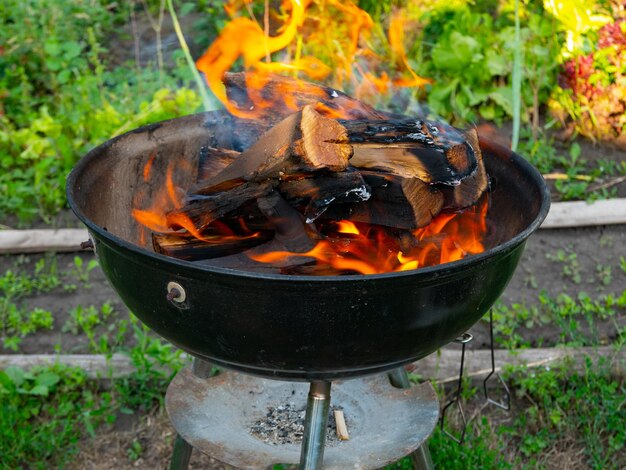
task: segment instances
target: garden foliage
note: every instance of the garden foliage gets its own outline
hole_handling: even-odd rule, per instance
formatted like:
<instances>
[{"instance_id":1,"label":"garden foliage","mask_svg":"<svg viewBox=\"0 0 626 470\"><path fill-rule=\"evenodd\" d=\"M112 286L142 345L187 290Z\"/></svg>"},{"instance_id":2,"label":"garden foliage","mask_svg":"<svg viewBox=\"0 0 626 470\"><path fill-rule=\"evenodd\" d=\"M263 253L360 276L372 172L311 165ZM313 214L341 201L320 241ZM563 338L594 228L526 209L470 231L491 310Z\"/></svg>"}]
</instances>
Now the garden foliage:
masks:
<instances>
[{"instance_id":1,"label":"garden foliage","mask_svg":"<svg viewBox=\"0 0 626 470\"><path fill-rule=\"evenodd\" d=\"M39 216L46 219L65 205L65 178L78 159L95 145L123 132L144 124L194 112L201 102L195 93L185 86L189 81L187 69L182 66L167 74L158 73L152 68L141 70L127 66L112 68L107 65L105 44L114 29L122 27L119 23L127 18L132 3L125 9L122 5L101 0L44 2L40 0L6 0L0 7L0 149L0 218L13 213L24 221Z\"/></svg>"}]
</instances>

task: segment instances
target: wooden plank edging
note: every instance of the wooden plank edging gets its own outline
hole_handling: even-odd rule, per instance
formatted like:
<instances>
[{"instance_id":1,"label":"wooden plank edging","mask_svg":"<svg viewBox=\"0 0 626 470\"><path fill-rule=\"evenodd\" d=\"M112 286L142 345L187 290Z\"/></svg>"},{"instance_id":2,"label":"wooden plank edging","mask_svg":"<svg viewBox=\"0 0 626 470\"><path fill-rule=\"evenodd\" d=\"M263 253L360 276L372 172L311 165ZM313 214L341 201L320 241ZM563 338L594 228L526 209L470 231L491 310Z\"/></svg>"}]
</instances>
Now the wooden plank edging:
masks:
<instances>
[{"instance_id":1,"label":"wooden plank edging","mask_svg":"<svg viewBox=\"0 0 626 470\"><path fill-rule=\"evenodd\" d=\"M542 229L566 228L600 225L621 224L626 224L626 198L618 198L614 199L601 200L590 203L583 201L574 201L553 203L547 217L541 226Z\"/></svg>"},{"instance_id":2,"label":"wooden plank edging","mask_svg":"<svg viewBox=\"0 0 626 470\"><path fill-rule=\"evenodd\" d=\"M81 250L80 246L81 242L88 240L89 236L86 229L33 229L31 230L4 230L0 231L0 254L34 253L39 252L73 252Z\"/></svg>"},{"instance_id":3,"label":"wooden plank edging","mask_svg":"<svg viewBox=\"0 0 626 470\"><path fill-rule=\"evenodd\" d=\"M566 359L571 360L575 370L580 370L584 365L583 358L587 356L594 358L605 358L611 361L614 372L619 375L623 375L626 368L626 349L618 350L610 346L597 347L571 348L566 347L556 348L525 349L512 351L495 350L496 367L499 372L505 365L526 365L530 367L545 367ZM58 363L83 369L90 379L114 379L128 377L136 371L130 358L123 354L114 354L109 358L104 355L70 355L37 354L33 355L0 355L0 370L13 365L27 370L33 367ZM457 380L460 362L460 348L445 348L414 363L409 367L413 372L440 383L447 383ZM465 361L466 365L465 376L483 379L491 369L491 358L489 350L467 350Z\"/></svg>"}]
</instances>

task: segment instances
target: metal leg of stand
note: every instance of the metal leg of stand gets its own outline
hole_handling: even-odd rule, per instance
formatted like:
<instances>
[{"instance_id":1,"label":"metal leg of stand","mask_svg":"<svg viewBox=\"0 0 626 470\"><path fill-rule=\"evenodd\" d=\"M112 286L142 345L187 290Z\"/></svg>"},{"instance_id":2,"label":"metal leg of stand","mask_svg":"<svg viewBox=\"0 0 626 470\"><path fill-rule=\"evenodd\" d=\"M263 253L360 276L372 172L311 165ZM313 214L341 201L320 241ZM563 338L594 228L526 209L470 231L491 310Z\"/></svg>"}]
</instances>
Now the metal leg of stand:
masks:
<instances>
[{"instance_id":1,"label":"metal leg of stand","mask_svg":"<svg viewBox=\"0 0 626 470\"><path fill-rule=\"evenodd\" d=\"M434 470L434 466L430 454L428 447L428 443L425 442L411 454L415 470ZM394 387L399 388L410 388L411 386L407 373L403 366L398 368L388 373L389 380Z\"/></svg>"},{"instance_id":2,"label":"metal leg of stand","mask_svg":"<svg viewBox=\"0 0 626 470\"><path fill-rule=\"evenodd\" d=\"M184 440L181 436L177 434L170 463L169 470L187 470L193 449L191 445ZM196 377L205 379L210 377L213 367L211 363L194 357L192 364L192 372Z\"/></svg>"},{"instance_id":3,"label":"metal leg of stand","mask_svg":"<svg viewBox=\"0 0 626 470\"><path fill-rule=\"evenodd\" d=\"M313 381L310 385L305 420L305 426L300 459L299 470L321 470L323 467L323 459L326 437L330 404L330 398L331 382L321 381Z\"/></svg>"},{"instance_id":4,"label":"metal leg of stand","mask_svg":"<svg viewBox=\"0 0 626 470\"><path fill-rule=\"evenodd\" d=\"M188 467L192 452L193 448L190 444L185 441L180 435L177 435L169 468L171 470L186 470Z\"/></svg>"},{"instance_id":5,"label":"metal leg of stand","mask_svg":"<svg viewBox=\"0 0 626 470\"><path fill-rule=\"evenodd\" d=\"M432 461L427 442L424 443L424 444L414 451L411 455L413 462L415 470L434 470L434 465Z\"/></svg>"}]
</instances>

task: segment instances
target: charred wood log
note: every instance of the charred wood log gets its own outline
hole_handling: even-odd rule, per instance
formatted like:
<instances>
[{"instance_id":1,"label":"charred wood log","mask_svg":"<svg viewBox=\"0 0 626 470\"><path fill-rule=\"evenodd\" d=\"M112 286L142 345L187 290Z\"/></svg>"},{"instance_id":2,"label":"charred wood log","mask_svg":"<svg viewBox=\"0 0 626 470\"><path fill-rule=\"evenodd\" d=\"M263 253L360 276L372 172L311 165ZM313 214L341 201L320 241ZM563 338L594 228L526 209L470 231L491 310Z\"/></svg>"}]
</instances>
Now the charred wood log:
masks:
<instances>
[{"instance_id":1,"label":"charred wood log","mask_svg":"<svg viewBox=\"0 0 626 470\"><path fill-rule=\"evenodd\" d=\"M198 166L198 174L197 179L198 181L205 180L216 175L233 162L237 158L240 156L240 152L228 149L205 146L200 149L200 154Z\"/></svg>"},{"instance_id":2,"label":"charred wood log","mask_svg":"<svg viewBox=\"0 0 626 470\"><path fill-rule=\"evenodd\" d=\"M443 191L446 196L445 207L453 209L460 209L468 207L476 203L482 195L487 190L489 183L489 179L484 164L480 147L477 132L473 129L469 129L466 133L468 144L474 149L477 162L477 168L473 174L463 179L458 186L444 188Z\"/></svg>"},{"instance_id":3,"label":"charred wood log","mask_svg":"<svg viewBox=\"0 0 626 470\"><path fill-rule=\"evenodd\" d=\"M287 175L320 170L341 171L347 168L352 149L346 142L345 129L335 120L323 117L308 105L300 112L290 115L262 136L254 145L244 152L222 171L213 177L198 183L189 192L197 194L209 194L237 186L246 181L260 182L270 178L278 178Z\"/></svg>"},{"instance_id":4,"label":"charred wood log","mask_svg":"<svg viewBox=\"0 0 626 470\"><path fill-rule=\"evenodd\" d=\"M411 230L428 225L443 207L444 197L441 191L417 178L406 178L391 174L379 173L372 171L363 171L362 174L366 183L371 187L371 197L366 201L358 203L331 205L324 214L324 218L343 219Z\"/></svg>"},{"instance_id":5,"label":"charred wood log","mask_svg":"<svg viewBox=\"0 0 626 470\"><path fill-rule=\"evenodd\" d=\"M272 181L267 181L260 183L248 182L234 188L208 196L194 198L181 208L171 211L166 215L169 226L175 229L180 228L184 228L187 221L191 222L196 228L200 232L204 231L210 224L246 204L270 193L277 183Z\"/></svg>"},{"instance_id":6,"label":"charred wood log","mask_svg":"<svg viewBox=\"0 0 626 470\"><path fill-rule=\"evenodd\" d=\"M406 119L404 120L372 121L341 121L348 131L348 139L353 148L353 155L350 161L351 165L358 168L378 170L409 178L416 177L427 183L433 184L437 183L451 185L457 185L463 179L474 173L477 167L476 147L469 142L469 134L476 135L474 130L463 132L444 124L424 120Z\"/></svg>"},{"instance_id":7,"label":"charred wood log","mask_svg":"<svg viewBox=\"0 0 626 470\"><path fill-rule=\"evenodd\" d=\"M170 233L152 233L152 240L154 251L174 258L193 261L221 257L241 252L269 241L273 236L272 230L266 230L252 233L246 236L234 236L226 237L218 235L207 236L201 240L191 236L188 232L180 233L176 232Z\"/></svg>"},{"instance_id":8,"label":"charred wood log","mask_svg":"<svg viewBox=\"0 0 626 470\"><path fill-rule=\"evenodd\" d=\"M277 189L290 205L294 207L300 207L308 222L314 220L326 210L330 204L366 201L371 195L371 190L361 175L359 171L346 171L337 173L330 172L319 176L308 175L302 178L285 180L281 181Z\"/></svg>"}]
</instances>

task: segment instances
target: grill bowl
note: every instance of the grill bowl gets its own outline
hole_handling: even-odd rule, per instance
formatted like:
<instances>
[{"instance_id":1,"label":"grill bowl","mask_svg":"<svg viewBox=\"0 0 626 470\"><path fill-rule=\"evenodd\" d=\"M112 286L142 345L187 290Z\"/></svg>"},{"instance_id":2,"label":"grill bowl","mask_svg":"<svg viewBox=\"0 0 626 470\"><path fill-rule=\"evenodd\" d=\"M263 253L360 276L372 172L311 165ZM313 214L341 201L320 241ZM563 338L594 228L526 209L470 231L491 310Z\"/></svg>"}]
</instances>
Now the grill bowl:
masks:
<instances>
[{"instance_id":1,"label":"grill bowl","mask_svg":"<svg viewBox=\"0 0 626 470\"><path fill-rule=\"evenodd\" d=\"M251 143L247 128L221 111L183 117L141 128L113 139L92 150L76 166L68 177L67 192L70 206L90 232L100 264L109 281L129 309L158 334L193 355L231 369L263 376L297 380L325 380L382 372L422 358L454 339L478 321L500 296L512 276L528 237L538 228L549 210L549 194L542 176L520 156L481 138L481 146L491 183L488 225L492 228L486 240L487 251L458 261L412 271L374 275L322 276L318 277L261 274L206 266L157 254L142 243L131 210L144 187L141 169L153 155L157 155L152 171L163 178L167 160L191 161L193 168L205 145L242 150ZM182 304L166 300L167 286L171 281L182 285L187 296ZM175 176L176 183L184 188L193 183L193 171L182 168Z\"/></svg>"}]
</instances>

